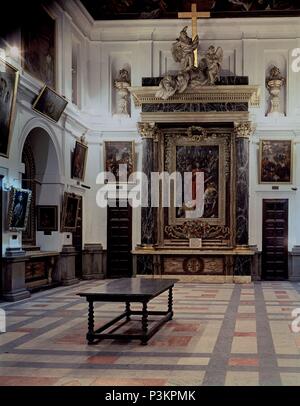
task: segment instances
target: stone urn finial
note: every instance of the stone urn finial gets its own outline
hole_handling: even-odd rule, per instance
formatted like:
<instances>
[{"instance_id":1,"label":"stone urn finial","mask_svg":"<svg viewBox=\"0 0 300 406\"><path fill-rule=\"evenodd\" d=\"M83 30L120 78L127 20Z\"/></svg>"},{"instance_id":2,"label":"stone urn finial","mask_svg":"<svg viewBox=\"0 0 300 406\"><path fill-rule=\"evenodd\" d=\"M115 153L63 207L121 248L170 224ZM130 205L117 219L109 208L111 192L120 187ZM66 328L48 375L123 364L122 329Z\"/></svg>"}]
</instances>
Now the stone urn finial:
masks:
<instances>
[{"instance_id":1,"label":"stone urn finial","mask_svg":"<svg viewBox=\"0 0 300 406\"><path fill-rule=\"evenodd\" d=\"M130 86L129 72L125 69L121 69L119 72L119 76L118 77L114 82L114 87L116 88L118 96L117 105L117 110L116 115L118 116L129 117L129 93L128 89Z\"/></svg>"},{"instance_id":2,"label":"stone urn finial","mask_svg":"<svg viewBox=\"0 0 300 406\"><path fill-rule=\"evenodd\" d=\"M284 77L281 74L280 69L275 66L272 67L270 71L269 75L266 79L266 86L270 94L270 108L268 114L268 116L278 117L280 116L284 116L284 113L280 111L280 95L282 87L283 86L285 85L286 81Z\"/></svg>"}]
</instances>

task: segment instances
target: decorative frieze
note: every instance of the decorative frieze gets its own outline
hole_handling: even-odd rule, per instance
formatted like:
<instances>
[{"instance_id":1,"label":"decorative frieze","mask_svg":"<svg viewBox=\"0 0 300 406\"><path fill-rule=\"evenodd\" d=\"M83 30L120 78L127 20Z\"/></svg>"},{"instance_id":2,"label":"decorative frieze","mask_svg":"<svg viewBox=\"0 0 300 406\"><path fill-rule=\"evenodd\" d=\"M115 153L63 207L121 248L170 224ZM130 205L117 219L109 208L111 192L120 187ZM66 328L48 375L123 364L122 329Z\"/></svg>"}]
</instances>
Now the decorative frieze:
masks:
<instances>
[{"instance_id":1,"label":"decorative frieze","mask_svg":"<svg viewBox=\"0 0 300 406\"><path fill-rule=\"evenodd\" d=\"M226 240L230 238L230 228L226 226L211 225L205 222L199 221L188 221L180 225L170 225L165 227L165 232L168 237L172 239L200 238L205 239L217 239Z\"/></svg>"}]
</instances>

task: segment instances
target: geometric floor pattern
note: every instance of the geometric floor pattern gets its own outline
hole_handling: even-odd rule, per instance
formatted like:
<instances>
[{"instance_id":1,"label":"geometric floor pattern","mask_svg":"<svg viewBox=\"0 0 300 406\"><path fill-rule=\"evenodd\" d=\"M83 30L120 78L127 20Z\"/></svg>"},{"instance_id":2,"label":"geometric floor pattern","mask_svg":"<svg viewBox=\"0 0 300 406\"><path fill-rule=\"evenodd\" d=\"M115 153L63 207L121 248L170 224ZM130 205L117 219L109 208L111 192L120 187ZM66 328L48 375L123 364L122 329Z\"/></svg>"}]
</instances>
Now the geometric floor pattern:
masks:
<instances>
[{"instance_id":1,"label":"geometric floor pattern","mask_svg":"<svg viewBox=\"0 0 300 406\"><path fill-rule=\"evenodd\" d=\"M13 304L0 303L0 307L6 311L7 332L0 335L0 386L26 385L61 386L135 386L147 386L256 385L300 385L300 335L291 331L292 310L300 307L300 284L287 282L259 282L246 285L222 284L176 283L174 290L174 319L163 326L144 347L137 341L128 342L113 340L104 340L93 346L88 346L85 339L87 328L87 302L75 294L106 281L87 281L71 287L62 287L32 295L29 299ZM96 327L123 311L123 304L95 303ZM163 294L150 303L150 310L165 310L168 296ZM125 327L134 332L139 322L133 321Z\"/></svg>"}]
</instances>

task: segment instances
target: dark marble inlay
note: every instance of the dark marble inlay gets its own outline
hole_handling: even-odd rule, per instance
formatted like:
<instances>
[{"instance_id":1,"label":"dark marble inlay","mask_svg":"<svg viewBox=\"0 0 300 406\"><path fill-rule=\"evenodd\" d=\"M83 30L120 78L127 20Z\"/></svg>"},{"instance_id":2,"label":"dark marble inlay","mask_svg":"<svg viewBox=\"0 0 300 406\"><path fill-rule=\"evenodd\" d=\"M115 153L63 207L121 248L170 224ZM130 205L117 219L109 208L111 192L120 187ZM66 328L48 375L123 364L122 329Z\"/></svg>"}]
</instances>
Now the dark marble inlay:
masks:
<instances>
[{"instance_id":1,"label":"dark marble inlay","mask_svg":"<svg viewBox=\"0 0 300 406\"><path fill-rule=\"evenodd\" d=\"M216 85L248 85L249 83L249 78L245 76L221 76L219 80L216 83ZM159 84L162 79L162 77L145 77L143 78L142 79L142 86L159 86Z\"/></svg>"},{"instance_id":2,"label":"dark marble inlay","mask_svg":"<svg viewBox=\"0 0 300 406\"><path fill-rule=\"evenodd\" d=\"M140 275L152 275L153 273L153 256L151 255L138 255L137 258L137 274Z\"/></svg>"},{"instance_id":3,"label":"dark marble inlay","mask_svg":"<svg viewBox=\"0 0 300 406\"><path fill-rule=\"evenodd\" d=\"M251 257L249 256L237 256L235 257L234 268L234 275L237 276L250 276L251 274Z\"/></svg>"},{"instance_id":4,"label":"dark marble inlay","mask_svg":"<svg viewBox=\"0 0 300 406\"><path fill-rule=\"evenodd\" d=\"M236 168L237 190L237 200L236 223L236 245L248 245L249 209L249 140L245 138L238 138L236 142Z\"/></svg>"},{"instance_id":5,"label":"dark marble inlay","mask_svg":"<svg viewBox=\"0 0 300 406\"><path fill-rule=\"evenodd\" d=\"M155 244L155 229L156 231L155 222L155 209L151 207L151 173L154 169L154 160L153 139L149 138L144 138L142 142L143 142L143 162L142 167L143 173L147 176L148 182L142 183L142 190L143 196L147 196L148 200L148 207L142 207L141 214L142 218L141 225L141 240L142 244Z\"/></svg>"},{"instance_id":6,"label":"dark marble inlay","mask_svg":"<svg viewBox=\"0 0 300 406\"><path fill-rule=\"evenodd\" d=\"M240 111L248 111L248 103L177 103L170 104L172 103L159 103L157 104L143 104L142 108L142 112L146 113L159 112L217 112Z\"/></svg>"}]
</instances>

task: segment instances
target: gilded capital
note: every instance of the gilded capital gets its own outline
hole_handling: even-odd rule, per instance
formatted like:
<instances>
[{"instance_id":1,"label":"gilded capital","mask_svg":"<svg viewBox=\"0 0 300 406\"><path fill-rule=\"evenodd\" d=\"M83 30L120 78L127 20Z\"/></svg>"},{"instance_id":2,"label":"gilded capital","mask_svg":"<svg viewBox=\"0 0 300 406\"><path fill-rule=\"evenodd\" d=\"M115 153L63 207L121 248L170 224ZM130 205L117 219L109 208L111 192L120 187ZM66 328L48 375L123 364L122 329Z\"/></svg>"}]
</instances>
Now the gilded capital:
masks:
<instances>
[{"instance_id":1,"label":"gilded capital","mask_svg":"<svg viewBox=\"0 0 300 406\"><path fill-rule=\"evenodd\" d=\"M156 124L151 122L149 123L144 123L140 122L139 124L138 122L138 129L139 133L143 139L148 139L146 138L153 139L156 143L158 140L159 134L160 132L159 128L155 125Z\"/></svg>"},{"instance_id":2,"label":"gilded capital","mask_svg":"<svg viewBox=\"0 0 300 406\"><path fill-rule=\"evenodd\" d=\"M234 123L234 133L236 138L244 138L249 139L253 132L254 132L255 128L250 121L246 121L248 122L240 122Z\"/></svg>"}]
</instances>

